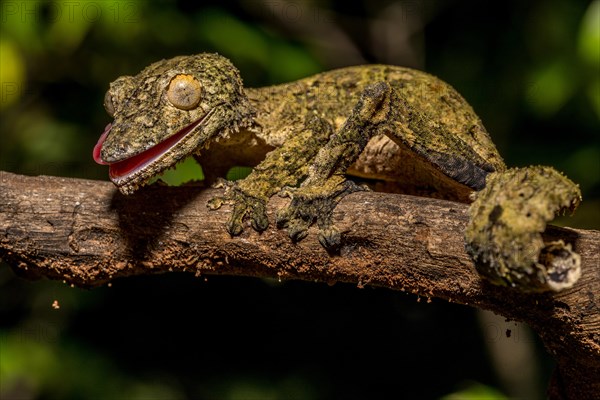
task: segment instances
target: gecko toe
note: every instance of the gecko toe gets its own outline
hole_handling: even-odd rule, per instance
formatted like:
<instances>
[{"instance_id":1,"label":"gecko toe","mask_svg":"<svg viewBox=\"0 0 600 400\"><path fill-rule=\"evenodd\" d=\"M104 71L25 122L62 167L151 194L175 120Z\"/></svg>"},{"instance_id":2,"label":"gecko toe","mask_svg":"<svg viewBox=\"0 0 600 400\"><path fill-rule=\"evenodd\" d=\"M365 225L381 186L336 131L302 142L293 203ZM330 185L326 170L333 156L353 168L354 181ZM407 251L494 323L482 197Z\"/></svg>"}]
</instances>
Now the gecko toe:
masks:
<instances>
[{"instance_id":1,"label":"gecko toe","mask_svg":"<svg viewBox=\"0 0 600 400\"><path fill-rule=\"evenodd\" d=\"M233 220L229 220L231 221L228 221L226 226L228 233L232 236L237 236L241 234L243 230L243 227L240 221Z\"/></svg>"},{"instance_id":2,"label":"gecko toe","mask_svg":"<svg viewBox=\"0 0 600 400\"><path fill-rule=\"evenodd\" d=\"M211 210L215 210L226 204L233 205L232 213L226 224L226 228L230 235L237 236L241 234L244 228L244 221L249 219L251 225L256 231L261 232L267 229L269 223L266 211L266 200L254 197L246 193L240 188L236 182L227 182L224 195L216 197L210 200L207 205Z\"/></svg>"},{"instance_id":3,"label":"gecko toe","mask_svg":"<svg viewBox=\"0 0 600 400\"><path fill-rule=\"evenodd\" d=\"M251 225L256 231L261 232L265 231L269 225L269 221L266 212L265 202L257 201L254 205L252 212Z\"/></svg>"},{"instance_id":4,"label":"gecko toe","mask_svg":"<svg viewBox=\"0 0 600 400\"><path fill-rule=\"evenodd\" d=\"M341 234L338 229L334 226L330 226L321 230L318 235L318 239L321 245L329 251L333 251L337 250L340 246L342 241L341 238Z\"/></svg>"},{"instance_id":5,"label":"gecko toe","mask_svg":"<svg viewBox=\"0 0 600 400\"><path fill-rule=\"evenodd\" d=\"M232 236L236 236L240 234L243 230L243 221L246 214L246 204L242 203L235 203L233 212L226 225L227 230Z\"/></svg>"},{"instance_id":6,"label":"gecko toe","mask_svg":"<svg viewBox=\"0 0 600 400\"><path fill-rule=\"evenodd\" d=\"M288 235L293 242L298 242L305 238L308 234L309 225L303 221L296 220L288 224Z\"/></svg>"}]
</instances>

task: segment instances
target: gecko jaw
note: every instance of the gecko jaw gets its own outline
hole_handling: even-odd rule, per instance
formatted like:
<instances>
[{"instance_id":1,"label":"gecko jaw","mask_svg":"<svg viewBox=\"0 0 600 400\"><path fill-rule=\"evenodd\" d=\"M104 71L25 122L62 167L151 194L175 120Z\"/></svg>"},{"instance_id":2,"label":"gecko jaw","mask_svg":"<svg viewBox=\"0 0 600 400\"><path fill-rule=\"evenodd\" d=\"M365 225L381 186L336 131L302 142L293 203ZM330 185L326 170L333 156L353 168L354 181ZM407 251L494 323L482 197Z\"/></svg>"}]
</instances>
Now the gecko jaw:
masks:
<instances>
[{"instance_id":1,"label":"gecko jaw","mask_svg":"<svg viewBox=\"0 0 600 400\"><path fill-rule=\"evenodd\" d=\"M209 113L174 134L168 138L148 149L140 153L119 161L109 163L103 160L100 155L102 146L113 125L109 123L103 132L94 148L93 155L94 160L99 164L105 165L109 165L109 176L111 180L119 189L124 194L131 194L150 179L178 162L181 157L177 157L172 150L175 146L197 147L197 135L198 129L213 113Z\"/></svg>"}]
</instances>

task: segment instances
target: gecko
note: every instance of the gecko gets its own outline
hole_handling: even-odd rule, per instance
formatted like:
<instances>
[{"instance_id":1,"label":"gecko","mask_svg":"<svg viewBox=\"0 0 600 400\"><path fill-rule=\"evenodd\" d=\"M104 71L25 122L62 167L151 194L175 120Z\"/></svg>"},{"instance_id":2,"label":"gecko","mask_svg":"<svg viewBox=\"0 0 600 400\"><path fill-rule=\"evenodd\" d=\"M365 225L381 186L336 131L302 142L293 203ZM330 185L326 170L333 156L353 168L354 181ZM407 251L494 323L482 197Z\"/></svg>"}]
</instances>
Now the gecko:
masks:
<instances>
[{"instance_id":1,"label":"gecko","mask_svg":"<svg viewBox=\"0 0 600 400\"><path fill-rule=\"evenodd\" d=\"M257 232L265 231L270 223L266 210L269 199L276 194L289 197L289 204L276 212L275 223L278 228L286 229L291 240L297 242L306 237L311 226L316 225L318 241L333 254L344 244L343 236L332 220L333 211L341 199L354 192L371 189L412 194L469 203L469 222L465 231L465 246L481 276L493 283L533 292L562 290L573 286L581 274L580 256L563 240L545 243L540 235L556 213L575 209L582 199L578 186L553 168L540 166L508 169L476 112L453 87L433 75L413 69L388 65L367 65L348 67L321 73L294 82L259 88L245 88L239 71L229 59L217 54L202 53L162 60L152 64L136 75L120 77L111 83L104 100L104 106L113 121L107 125L93 150L93 158L97 163L108 166L110 179L123 194L130 194L191 154L203 168L205 183L225 187L223 194L212 198L207 205L213 210L229 204L233 210L225 228L234 238L250 225ZM221 179L233 165L254 167L248 177L232 182Z\"/></svg>"}]
</instances>

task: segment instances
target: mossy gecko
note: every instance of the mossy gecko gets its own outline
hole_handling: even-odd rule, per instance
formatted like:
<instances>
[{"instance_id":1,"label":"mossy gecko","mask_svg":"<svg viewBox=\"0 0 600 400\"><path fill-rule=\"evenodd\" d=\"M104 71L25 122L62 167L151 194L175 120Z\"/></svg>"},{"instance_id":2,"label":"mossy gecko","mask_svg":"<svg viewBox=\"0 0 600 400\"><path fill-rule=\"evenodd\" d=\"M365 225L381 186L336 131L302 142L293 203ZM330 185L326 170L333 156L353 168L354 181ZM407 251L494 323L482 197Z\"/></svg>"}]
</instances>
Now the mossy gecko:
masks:
<instances>
[{"instance_id":1,"label":"mossy gecko","mask_svg":"<svg viewBox=\"0 0 600 400\"><path fill-rule=\"evenodd\" d=\"M350 175L367 180L371 187L467 202L473 202L466 234L466 246L482 275L494 283L518 287L527 291L560 290L572 286L580 275L579 256L563 242L543 243L540 234L556 212L577 206L580 200L579 187L549 167L507 169L479 118L467 102L448 84L429 74L408 68L384 65L357 66L326 72L291 83L255 89L244 87L239 72L228 59L215 54L199 54L155 62L135 76L123 76L111 83L103 104L114 121L107 126L94 149L94 160L109 165L110 178L123 194L129 194L184 158L192 154L202 166L208 183L216 182L234 165L254 166L249 176L236 182L220 182L226 189L224 195L210 201L209 207L215 209L229 203L234 208L226 228L232 236L240 234L247 220L256 231L264 231L269 223L265 209L269 198L278 193L291 197L291 203L277 213L277 226L287 229L292 240L297 241L306 236L311 225L317 223L319 242L332 252L343 244L343 237L332 223L332 212L339 200L348 194L366 188L346 178Z\"/></svg>"}]
</instances>

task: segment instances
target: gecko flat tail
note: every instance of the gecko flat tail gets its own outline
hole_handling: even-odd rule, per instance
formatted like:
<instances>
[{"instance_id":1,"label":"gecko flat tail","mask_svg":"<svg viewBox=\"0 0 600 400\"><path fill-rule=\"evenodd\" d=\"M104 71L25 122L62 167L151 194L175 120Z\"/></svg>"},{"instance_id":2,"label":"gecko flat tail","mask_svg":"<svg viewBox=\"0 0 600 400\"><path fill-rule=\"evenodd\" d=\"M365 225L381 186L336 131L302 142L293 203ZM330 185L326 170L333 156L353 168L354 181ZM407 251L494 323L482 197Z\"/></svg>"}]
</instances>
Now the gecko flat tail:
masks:
<instances>
[{"instance_id":1,"label":"gecko flat tail","mask_svg":"<svg viewBox=\"0 0 600 400\"><path fill-rule=\"evenodd\" d=\"M532 167L510 169L504 172L488 174L485 188L476 194L476 198L470 207L470 221L465 233L467 251L474 259L479 273L495 284L516 287L523 291L558 291L572 287L581 276L581 264L580 257L572 248L570 244L566 244L561 240L547 243L543 241L541 234L556 214L567 211L574 211L581 200L581 193L577 185L551 167L536 166Z\"/></svg>"}]
</instances>

